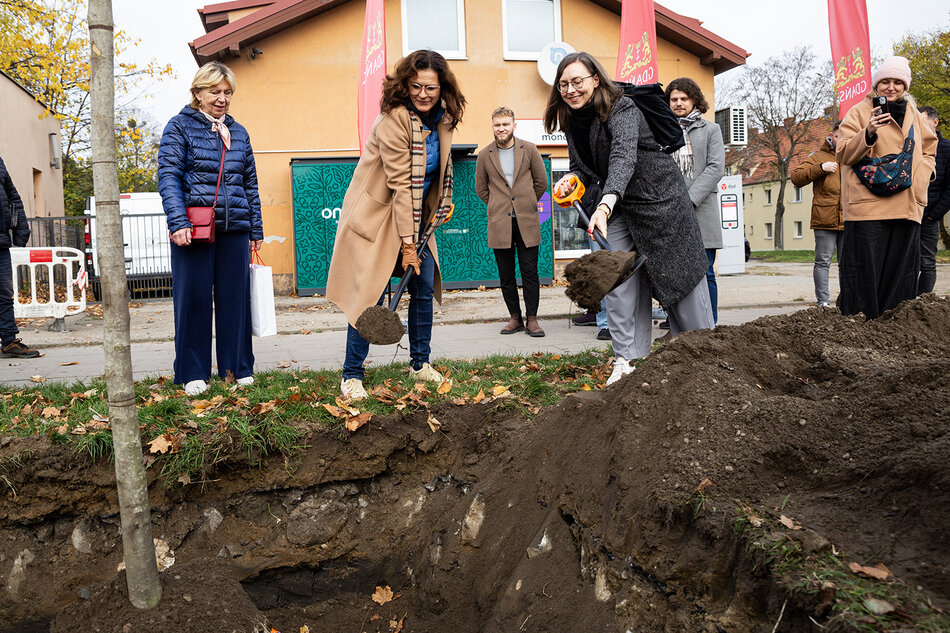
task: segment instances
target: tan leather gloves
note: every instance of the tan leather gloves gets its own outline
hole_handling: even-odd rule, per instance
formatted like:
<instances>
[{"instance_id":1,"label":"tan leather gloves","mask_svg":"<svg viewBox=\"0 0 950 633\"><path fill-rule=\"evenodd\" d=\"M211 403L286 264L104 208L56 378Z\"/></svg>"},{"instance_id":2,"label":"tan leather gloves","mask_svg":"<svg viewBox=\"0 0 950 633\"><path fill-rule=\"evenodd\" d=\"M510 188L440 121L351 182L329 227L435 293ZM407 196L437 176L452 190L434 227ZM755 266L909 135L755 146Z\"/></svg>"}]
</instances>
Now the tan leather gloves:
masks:
<instances>
[{"instance_id":1,"label":"tan leather gloves","mask_svg":"<svg viewBox=\"0 0 950 633\"><path fill-rule=\"evenodd\" d=\"M416 250L416 245L413 243L407 243L403 242L401 245L401 264L404 271L408 271L409 266L413 268L416 275L420 275L420 264Z\"/></svg>"}]
</instances>

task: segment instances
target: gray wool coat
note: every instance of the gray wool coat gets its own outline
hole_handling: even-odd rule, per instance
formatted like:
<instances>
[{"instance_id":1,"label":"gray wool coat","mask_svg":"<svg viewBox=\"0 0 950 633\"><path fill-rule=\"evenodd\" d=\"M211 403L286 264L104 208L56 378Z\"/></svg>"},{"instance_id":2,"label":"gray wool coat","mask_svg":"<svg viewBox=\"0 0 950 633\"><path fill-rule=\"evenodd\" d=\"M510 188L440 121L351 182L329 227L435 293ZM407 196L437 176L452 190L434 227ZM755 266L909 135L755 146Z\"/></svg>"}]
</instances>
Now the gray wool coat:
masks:
<instances>
[{"instance_id":1,"label":"gray wool coat","mask_svg":"<svg viewBox=\"0 0 950 633\"><path fill-rule=\"evenodd\" d=\"M724 142L719 126L715 123L700 119L691 124L686 131L688 135L693 154L693 169L691 178L686 179L689 196L694 206L702 235L704 247L708 249L723 249L720 211L718 202L717 189L719 181L724 176L725 158Z\"/></svg>"},{"instance_id":2,"label":"gray wool coat","mask_svg":"<svg viewBox=\"0 0 950 633\"><path fill-rule=\"evenodd\" d=\"M704 277L708 264L697 219L682 175L672 156L660 151L649 127L641 112L628 97L620 97L605 124L595 118L590 131L590 144L595 165L585 165L579 157L571 130L565 130L570 160L570 171L586 185L600 181L604 194L615 193L619 197L609 221L626 221L638 251L647 257L644 267L652 288L653 296L664 306L675 305L694 289Z\"/></svg>"}]
</instances>

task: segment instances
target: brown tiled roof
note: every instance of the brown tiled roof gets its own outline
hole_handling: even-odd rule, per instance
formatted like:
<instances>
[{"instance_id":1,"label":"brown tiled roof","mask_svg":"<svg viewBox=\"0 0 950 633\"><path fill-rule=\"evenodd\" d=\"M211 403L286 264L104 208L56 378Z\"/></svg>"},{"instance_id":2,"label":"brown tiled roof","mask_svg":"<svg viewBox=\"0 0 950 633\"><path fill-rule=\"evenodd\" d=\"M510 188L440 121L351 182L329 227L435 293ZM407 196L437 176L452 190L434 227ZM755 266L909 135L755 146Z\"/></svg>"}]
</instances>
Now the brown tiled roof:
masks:
<instances>
[{"instance_id":1,"label":"brown tiled roof","mask_svg":"<svg viewBox=\"0 0 950 633\"><path fill-rule=\"evenodd\" d=\"M208 5L198 10L207 33L189 44L197 62L201 64L213 59L226 56L230 52L236 55L240 49L349 0L234 0L232 1ZM682 15L655 3L657 35L698 56L702 64L712 66L717 74L744 64L748 55L745 50L705 29L699 20ZM228 12L258 6L264 7L231 23L227 23ZM619 15L622 0L590 0Z\"/></svg>"},{"instance_id":2,"label":"brown tiled roof","mask_svg":"<svg viewBox=\"0 0 950 633\"><path fill-rule=\"evenodd\" d=\"M745 147L736 147L726 148L726 165L730 173L737 173L743 176L743 184L757 184L777 181L779 177L775 162L775 153L763 147L750 132L749 146ZM813 152L818 150L827 136L831 133L833 120L826 117L813 120L808 130L807 136L798 143L795 154L790 159L789 174L795 169ZM782 138L782 153L788 152L789 142L787 136ZM760 132L757 137L763 136Z\"/></svg>"}]
</instances>

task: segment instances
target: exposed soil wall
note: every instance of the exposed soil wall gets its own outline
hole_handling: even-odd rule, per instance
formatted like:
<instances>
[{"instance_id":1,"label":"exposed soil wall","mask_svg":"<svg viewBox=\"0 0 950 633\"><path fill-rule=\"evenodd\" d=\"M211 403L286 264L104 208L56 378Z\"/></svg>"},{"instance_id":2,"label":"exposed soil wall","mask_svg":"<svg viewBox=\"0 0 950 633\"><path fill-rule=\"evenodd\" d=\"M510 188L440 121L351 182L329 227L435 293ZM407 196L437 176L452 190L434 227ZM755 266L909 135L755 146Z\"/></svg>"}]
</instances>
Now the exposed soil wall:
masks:
<instances>
[{"instance_id":1,"label":"exposed soil wall","mask_svg":"<svg viewBox=\"0 0 950 633\"><path fill-rule=\"evenodd\" d=\"M253 605L234 598L233 630L250 630L263 620L284 633L297 630L438 631L770 631L790 594L734 524L741 508L782 512L805 529L793 536L817 548L833 544L855 560L881 563L940 607L950 608L947 457L950 453L950 302L928 295L869 323L820 308L682 336L658 350L632 374L603 392L581 392L529 419L503 407L443 405L435 411L443 430L431 433L422 412L376 420L344 439L313 428L303 451L251 471L244 463L226 464L211 480L182 487L151 484L154 532L176 559L164 576L184 568L194 586L169 589L152 618L177 610L174 630L158 618L128 630L212 631L209 621L187 615L227 593L209 580L232 573ZM0 507L4 536L0 541L0 631L47 630L56 612L55 631L74 631L77 623L120 632L131 616L88 605L118 604L122 581L113 580L122 555L111 465L91 464L43 438L1 439L0 459L16 455L23 465L4 474L9 483ZM805 631L816 605L795 597L787 604L779 631ZM390 586L397 596L381 605L370 599L377 585Z\"/></svg>"}]
</instances>

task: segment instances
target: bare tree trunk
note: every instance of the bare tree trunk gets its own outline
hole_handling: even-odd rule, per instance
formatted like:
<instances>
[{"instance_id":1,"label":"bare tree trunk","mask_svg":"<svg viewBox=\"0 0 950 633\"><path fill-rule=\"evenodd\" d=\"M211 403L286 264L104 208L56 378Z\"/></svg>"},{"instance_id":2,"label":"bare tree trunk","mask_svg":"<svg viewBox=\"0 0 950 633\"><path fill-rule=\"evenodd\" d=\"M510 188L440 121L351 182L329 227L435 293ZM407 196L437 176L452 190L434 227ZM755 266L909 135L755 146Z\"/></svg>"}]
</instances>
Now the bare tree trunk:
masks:
<instances>
[{"instance_id":1,"label":"bare tree trunk","mask_svg":"<svg viewBox=\"0 0 950 633\"><path fill-rule=\"evenodd\" d=\"M785 209L784 196L787 180L787 175L784 176L780 175L780 183L777 196L774 221L775 226L774 237L774 250L784 251L784 241L783 220Z\"/></svg>"},{"instance_id":2,"label":"bare tree trunk","mask_svg":"<svg viewBox=\"0 0 950 633\"><path fill-rule=\"evenodd\" d=\"M88 23L91 50L92 162L97 211L97 234L103 293L105 372L109 404L109 415L112 428L123 547L130 601L138 608L151 608L160 601L161 592L151 528L149 502L132 374L130 342L130 323L121 221L119 210L119 192L115 142L113 18L111 0L89 0Z\"/></svg>"}]
</instances>

